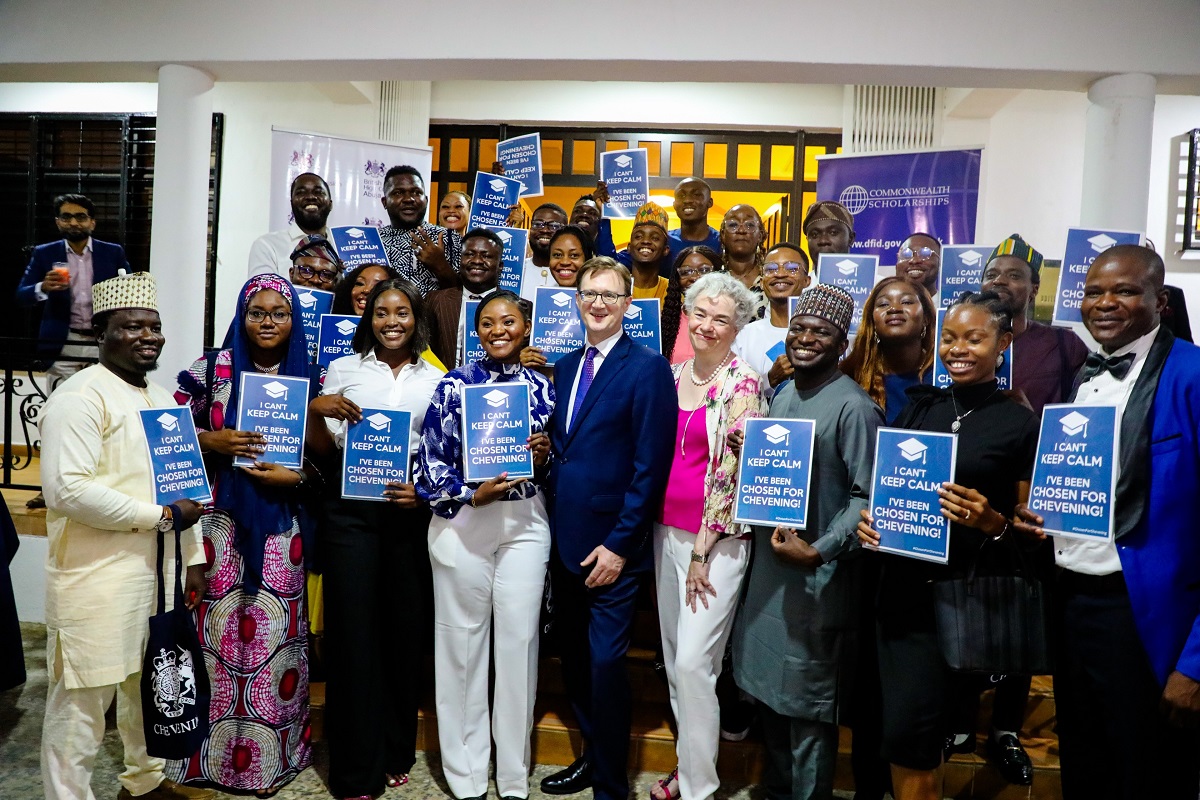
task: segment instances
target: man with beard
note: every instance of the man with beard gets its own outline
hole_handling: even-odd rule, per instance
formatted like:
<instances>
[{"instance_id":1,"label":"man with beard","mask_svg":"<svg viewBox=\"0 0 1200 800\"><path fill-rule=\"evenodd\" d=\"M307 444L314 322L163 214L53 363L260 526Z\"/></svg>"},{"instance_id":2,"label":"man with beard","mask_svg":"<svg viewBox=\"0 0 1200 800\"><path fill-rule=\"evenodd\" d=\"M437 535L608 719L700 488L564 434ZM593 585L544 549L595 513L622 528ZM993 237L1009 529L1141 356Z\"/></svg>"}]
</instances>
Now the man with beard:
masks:
<instances>
[{"instance_id":1,"label":"man with beard","mask_svg":"<svg viewBox=\"0 0 1200 800\"><path fill-rule=\"evenodd\" d=\"M927 233L915 232L908 236L898 249L895 270L897 276L906 278L924 287L937 306L940 288L940 261L942 246L937 239Z\"/></svg>"},{"instance_id":2,"label":"man with beard","mask_svg":"<svg viewBox=\"0 0 1200 800\"><path fill-rule=\"evenodd\" d=\"M770 404L769 417L815 420L808 524L805 529L755 527L752 561L734 627L734 676L739 687L757 699L767 755L762 783L770 798L832 798L838 747L838 724L844 724L853 693L854 651L858 625L856 591L857 560L841 558L858 547L855 531L861 510L866 510L871 483L876 429L884 423L881 410L852 378L842 373L837 365L847 346L847 334L854 308L853 298L842 288L819 284L801 294L784 343L793 367L793 379L779 386ZM730 435L730 444L740 446L743 436L740 431Z\"/></svg>"},{"instance_id":3,"label":"man with beard","mask_svg":"<svg viewBox=\"0 0 1200 800\"><path fill-rule=\"evenodd\" d=\"M263 235L251 245L249 257L248 276L266 273L287 276L292 264L291 254L303 238L316 234L330 239L327 221L332 209L332 199L328 185L322 177L313 173L302 173L293 180L290 189L290 201L293 219L288 228Z\"/></svg>"},{"instance_id":4,"label":"man with beard","mask_svg":"<svg viewBox=\"0 0 1200 800\"><path fill-rule=\"evenodd\" d=\"M467 232L462 241L461 270L461 285L433 291L426 298L425 314L429 330L430 348L446 368L454 369L465 364L466 325L475 323L466 319L466 300L481 300L497 290L502 266L503 242L495 232L484 228L476 228Z\"/></svg>"},{"instance_id":5,"label":"man with beard","mask_svg":"<svg viewBox=\"0 0 1200 800\"><path fill-rule=\"evenodd\" d=\"M840 254L849 253L851 246L855 239L853 224L853 215L840 203L832 201L821 201L813 204L805 215L801 228L808 242L809 253L815 265L821 253Z\"/></svg>"},{"instance_id":6,"label":"man with beard","mask_svg":"<svg viewBox=\"0 0 1200 800\"><path fill-rule=\"evenodd\" d=\"M669 279L671 269L680 252L690 246L705 245L721 255L722 247L720 232L708 226L708 216L713 204L710 188L706 182L696 177L688 177L679 182L674 191L673 207L681 223L681 228L667 232L667 251L660 274ZM609 199L607 185L601 180L593 194L577 200L576 209L581 214L578 223L574 211L570 222L582 225L591 216L590 209L579 207L589 199L595 207L595 231L589 230L593 234L597 254L608 256L633 269L632 239L628 248L618 253L612 238L611 220L601 218L601 208Z\"/></svg>"},{"instance_id":7,"label":"man with beard","mask_svg":"<svg viewBox=\"0 0 1200 800\"><path fill-rule=\"evenodd\" d=\"M185 788L164 778L165 761L146 754L140 686L148 617L153 613L157 575L157 533L180 529L187 568L183 596L192 609L205 591L205 555L198 521L203 507L186 499L165 507L155 504L150 456L139 414L141 409L177 406L171 393L148 380L164 345L154 279L147 273L123 273L95 286L92 294L100 362L68 378L45 404L42 426L42 472L45 482L48 539L46 606L48 688L41 748L41 767L46 800L90 799L92 770L104 736L106 711L116 696L118 730L125 752L118 800L140 797L155 800L210 796L211 792ZM174 575L172 554L164 562L164 575Z\"/></svg>"},{"instance_id":8,"label":"man with beard","mask_svg":"<svg viewBox=\"0 0 1200 800\"><path fill-rule=\"evenodd\" d=\"M426 221L428 201L422 176L416 168L408 165L390 167L386 174L381 202L392 224L379 229L388 260L395 269L411 281L426 295L439 288L448 288L458 284L462 238L459 234Z\"/></svg>"},{"instance_id":9,"label":"man with beard","mask_svg":"<svg viewBox=\"0 0 1200 800\"><path fill-rule=\"evenodd\" d=\"M547 202L538 206L533 212L529 229L529 255L524 262L523 273L520 285L520 293L522 297L533 298L536 287L552 287L558 285L549 270L550 242L555 233L567 224L568 216L564 209L557 204Z\"/></svg>"}]
</instances>

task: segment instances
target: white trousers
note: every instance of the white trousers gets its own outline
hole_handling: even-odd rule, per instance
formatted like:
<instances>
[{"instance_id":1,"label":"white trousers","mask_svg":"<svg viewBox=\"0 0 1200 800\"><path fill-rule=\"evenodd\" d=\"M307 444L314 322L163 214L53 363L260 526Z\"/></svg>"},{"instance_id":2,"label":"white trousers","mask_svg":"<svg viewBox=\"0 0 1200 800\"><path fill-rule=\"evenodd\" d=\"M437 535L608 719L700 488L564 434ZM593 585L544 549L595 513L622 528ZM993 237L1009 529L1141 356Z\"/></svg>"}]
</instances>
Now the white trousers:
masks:
<instances>
[{"instance_id":1,"label":"white trousers","mask_svg":"<svg viewBox=\"0 0 1200 800\"><path fill-rule=\"evenodd\" d=\"M435 699L443 773L453 794L459 799L487 794L491 739L495 739L496 784L499 796L527 797L534 701L536 695L539 620L550 547L550 533L543 495L531 499L494 502L480 508L462 507L453 521L434 516L428 531L434 590ZM488 681L493 625L495 629L493 707L489 726Z\"/></svg>"},{"instance_id":2,"label":"white trousers","mask_svg":"<svg viewBox=\"0 0 1200 800\"><path fill-rule=\"evenodd\" d=\"M90 366L89 362L63 360L57 360L49 365L46 370L47 380L47 395L53 392L61 382L70 377L83 368ZM60 357L97 357L98 349L95 345L73 344L77 342L95 342L96 338L69 331L66 341L60 352Z\"/></svg>"},{"instance_id":3,"label":"white trousers","mask_svg":"<svg viewBox=\"0 0 1200 800\"><path fill-rule=\"evenodd\" d=\"M717 596L707 595L708 609L698 602L695 613L685 603L686 579L697 534L656 523L654 545L657 598L664 659L669 684L671 705L678 725L677 753L679 790L682 800L707 800L720 786L716 767L718 751L720 714L716 694L716 683L721 671L723 655L730 636L741 584L749 564L750 540L727 538L717 543L710 552L709 579Z\"/></svg>"},{"instance_id":4,"label":"white trousers","mask_svg":"<svg viewBox=\"0 0 1200 800\"><path fill-rule=\"evenodd\" d=\"M41 769L46 800L96 800L90 785L97 755L105 730L105 714L115 695L117 699L117 726L123 745L125 770L119 777L120 783L136 797L156 788L163 781L164 760L147 756L144 734L140 690L141 673L137 672L116 685L75 689L67 689L61 675L50 675L41 745Z\"/></svg>"}]
</instances>

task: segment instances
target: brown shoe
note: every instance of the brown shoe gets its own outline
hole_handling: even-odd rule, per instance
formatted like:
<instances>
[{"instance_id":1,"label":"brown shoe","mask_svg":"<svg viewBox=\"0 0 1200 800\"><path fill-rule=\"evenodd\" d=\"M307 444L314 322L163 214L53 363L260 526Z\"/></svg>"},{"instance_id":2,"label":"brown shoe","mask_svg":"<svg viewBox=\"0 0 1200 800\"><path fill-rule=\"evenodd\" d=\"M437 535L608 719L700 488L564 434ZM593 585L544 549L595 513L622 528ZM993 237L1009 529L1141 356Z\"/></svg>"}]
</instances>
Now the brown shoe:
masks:
<instances>
[{"instance_id":1,"label":"brown shoe","mask_svg":"<svg viewBox=\"0 0 1200 800\"><path fill-rule=\"evenodd\" d=\"M122 787L117 796L117 800L208 800L217 796L213 790L185 786L165 778L156 788L143 795L133 795L127 788Z\"/></svg>"},{"instance_id":2,"label":"brown shoe","mask_svg":"<svg viewBox=\"0 0 1200 800\"><path fill-rule=\"evenodd\" d=\"M27 509L32 510L42 509L46 508L46 504L43 492L39 492L36 496L28 500L25 505Z\"/></svg>"}]
</instances>

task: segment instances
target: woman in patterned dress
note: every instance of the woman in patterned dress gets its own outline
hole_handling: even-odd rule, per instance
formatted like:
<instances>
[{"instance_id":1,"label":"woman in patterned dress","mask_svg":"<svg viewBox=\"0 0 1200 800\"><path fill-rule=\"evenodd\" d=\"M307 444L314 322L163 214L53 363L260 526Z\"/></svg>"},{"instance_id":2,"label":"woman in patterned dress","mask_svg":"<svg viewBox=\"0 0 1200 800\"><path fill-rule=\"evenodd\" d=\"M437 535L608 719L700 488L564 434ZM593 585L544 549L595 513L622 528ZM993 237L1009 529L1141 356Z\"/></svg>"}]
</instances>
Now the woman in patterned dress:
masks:
<instances>
[{"instance_id":1,"label":"woman in patterned dress","mask_svg":"<svg viewBox=\"0 0 1200 800\"><path fill-rule=\"evenodd\" d=\"M233 429L241 374L248 372L310 378L306 341L298 319L293 318L294 287L283 277L259 274L245 283L227 340L233 346L199 359L179 375L178 402L190 405L213 486L214 500L200 520L208 559L207 589L197 611L200 639L211 681L210 735L197 754L172 766L181 781L270 796L310 764L305 557L311 553L309 524L301 525L300 494L313 494L310 479L318 477L307 463L305 472L262 462L251 468L233 468L232 456L255 457L264 451L262 435Z\"/></svg>"}]
</instances>

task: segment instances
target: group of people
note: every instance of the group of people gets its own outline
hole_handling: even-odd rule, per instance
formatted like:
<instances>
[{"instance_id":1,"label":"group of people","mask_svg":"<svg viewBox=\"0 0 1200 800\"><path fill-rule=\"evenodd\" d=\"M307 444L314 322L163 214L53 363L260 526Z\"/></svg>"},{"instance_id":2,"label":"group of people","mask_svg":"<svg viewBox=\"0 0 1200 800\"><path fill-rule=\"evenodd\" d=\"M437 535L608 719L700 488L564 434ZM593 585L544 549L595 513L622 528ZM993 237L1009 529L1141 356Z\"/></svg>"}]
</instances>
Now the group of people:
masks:
<instances>
[{"instance_id":1,"label":"group of people","mask_svg":"<svg viewBox=\"0 0 1200 800\"><path fill-rule=\"evenodd\" d=\"M1200 493L1200 351L1164 327L1164 262L1148 247L1117 246L1099 255L1088 271L1081 314L1100 351L1091 354L1075 334L1031 320L1043 256L1016 234L990 252L979 289L953 299L939 335L935 328L940 242L918 231L899 246L895 275L878 282L860 310L842 288L811 283L810 254L849 252L855 218L835 201L815 202L801 225L809 246L771 244L755 208L737 204L711 229L709 186L691 177L676 188L677 231L654 203L638 211L628 247L617 253L602 208L603 184L567 210L549 203L534 209L520 293L499 288L503 243L491 230L464 230L465 198L447 194L432 225L420 172L404 165L387 171L382 201L392 224L380 230L389 261L344 271L325 227L333 203L324 179L304 173L291 184L292 227L257 240L224 345L179 374L174 396L148 379L164 342L151 276L102 272L86 197L56 203L68 274L53 274L58 253L35 251L19 291L61 322L55 341L89 337L100 361L56 386L42 414L42 464L50 546L47 615L50 684L42 749L46 798L86 798L108 704L115 694L126 762L120 797L193 798L212 787L270 797L311 763L307 573L322 574L329 788L334 797L362 800L405 783L413 766L427 643L432 638L435 707L443 777L457 800L487 797L490 763L500 798L528 798L542 613L551 605L567 694L584 743L576 762L541 781L543 792L627 799L632 702L626 663L640 585L653 582L679 767L648 789L656 800L713 797L722 724L717 688L730 654L735 685L754 701L766 751L763 784L770 797L831 798L841 724L853 728L856 797L941 798L941 764L955 753L972 751L980 690L997 686L987 751L1011 782L1031 783L1033 767L1018 738L1030 676L955 674L941 654L931 585L971 570L1010 574L1016 550L1041 562L1052 605L1064 798L1195 798L1200 780L1200 562L1189 502ZM186 599L194 611L212 689L210 737L193 757L169 764L146 755L137 685L155 581L154 531L182 528ZM1041 408L1057 402L1118 405L1121 427L1116 540L1093 543L1048 538L1027 503ZM958 435L957 477L937 492L951 532L948 565L871 552L880 539L868 510L877 432L882 425ZM732 519L744 425L754 416L814 421L814 452L807 528L747 526ZM528 387L532 477L466 479L462 399L467 386L519 382ZM263 455L263 436L236 428L240 377L251 372L310 380L304 466L232 467L232 458ZM178 403L191 408L215 499L156 507L137 410ZM341 448L365 407L410 411L411 480L388 482L382 503L340 497ZM360 316L351 354L315 367L295 307L298 286L336 291L335 312ZM532 287L569 287L581 322L584 345L553 362L529 343ZM637 296L661 301L661 355L623 334L624 313ZM1011 347L1014 391L999 391L996 366ZM935 358L947 369L950 388L930 386ZM467 357L473 331L484 357Z\"/></svg>"}]
</instances>

